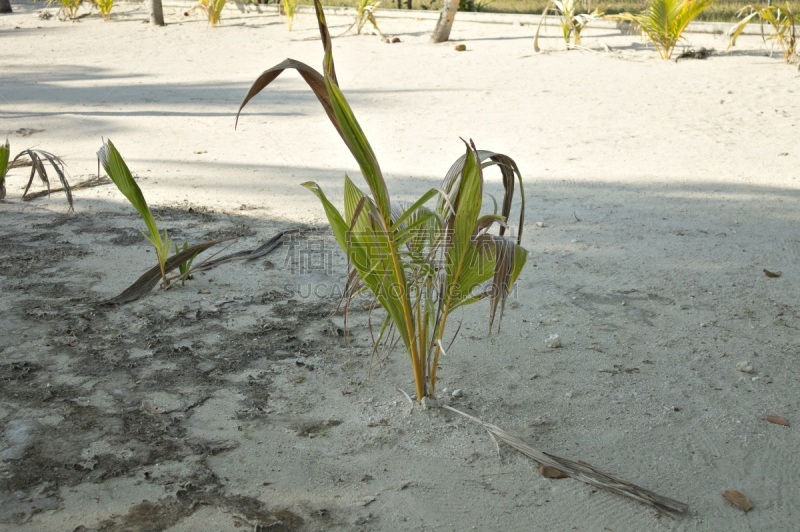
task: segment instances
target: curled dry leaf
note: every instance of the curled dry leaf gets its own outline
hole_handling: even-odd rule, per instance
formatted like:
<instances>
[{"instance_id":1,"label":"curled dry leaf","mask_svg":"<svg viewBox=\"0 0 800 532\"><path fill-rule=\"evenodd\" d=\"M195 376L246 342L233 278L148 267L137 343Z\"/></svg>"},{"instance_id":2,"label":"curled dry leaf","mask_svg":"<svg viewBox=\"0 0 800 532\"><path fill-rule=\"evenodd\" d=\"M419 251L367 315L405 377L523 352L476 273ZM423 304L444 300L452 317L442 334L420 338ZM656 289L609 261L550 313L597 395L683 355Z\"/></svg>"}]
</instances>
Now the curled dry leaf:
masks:
<instances>
[{"instance_id":1,"label":"curled dry leaf","mask_svg":"<svg viewBox=\"0 0 800 532\"><path fill-rule=\"evenodd\" d=\"M723 492L723 497L731 503L743 511L746 512L750 511L753 507L752 503L744 494L737 490L730 489Z\"/></svg>"},{"instance_id":2,"label":"curled dry leaf","mask_svg":"<svg viewBox=\"0 0 800 532\"><path fill-rule=\"evenodd\" d=\"M765 418L767 421L771 423L788 427L790 426L789 421L785 418L780 416L774 415L766 415Z\"/></svg>"},{"instance_id":3,"label":"curled dry leaf","mask_svg":"<svg viewBox=\"0 0 800 532\"><path fill-rule=\"evenodd\" d=\"M567 474L559 469L558 468L546 465L539 465L538 470L541 475L545 478L556 479L568 478Z\"/></svg>"},{"instance_id":4,"label":"curled dry leaf","mask_svg":"<svg viewBox=\"0 0 800 532\"><path fill-rule=\"evenodd\" d=\"M767 269L763 269L763 273L764 273L766 277L772 278L776 278L781 277L782 273L778 271L771 271Z\"/></svg>"}]
</instances>

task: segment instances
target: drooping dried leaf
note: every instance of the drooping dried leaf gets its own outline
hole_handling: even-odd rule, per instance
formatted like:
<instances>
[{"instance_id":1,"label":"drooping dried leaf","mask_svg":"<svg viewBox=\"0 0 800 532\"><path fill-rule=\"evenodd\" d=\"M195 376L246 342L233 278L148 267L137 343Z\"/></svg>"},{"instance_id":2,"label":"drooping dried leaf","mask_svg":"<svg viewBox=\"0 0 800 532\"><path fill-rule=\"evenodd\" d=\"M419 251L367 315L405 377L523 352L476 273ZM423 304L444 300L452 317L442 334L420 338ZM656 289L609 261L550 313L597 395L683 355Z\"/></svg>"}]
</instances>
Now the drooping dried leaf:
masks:
<instances>
[{"instance_id":1,"label":"drooping dried leaf","mask_svg":"<svg viewBox=\"0 0 800 532\"><path fill-rule=\"evenodd\" d=\"M790 426L789 421L785 418L780 416L774 415L766 415L765 418L768 422L779 425L788 427Z\"/></svg>"},{"instance_id":2,"label":"drooping dried leaf","mask_svg":"<svg viewBox=\"0 0 800 532\"><path fill-rule=\"evenodd\" d=\"M763 273L764 273L766 277L773 278L777 278L781 277L782 273L783 272L777 271L771 271L767 269L763 269Z\"/></svg>"},{"instance_id":3,"label":"drooping dried leaf","mask_svg":"<svg viewBox=\"0 0 800 532\"><path fill-rule=\"evenodd\" d=\"M524 189L522 183L522 176L516 163L510 156L486 150L476 150L477 155L483 167L497 166L501 172L504 191L501 215L507 224L510 217L516 182L519 184L520 196L520 214L516 242L520 245L524 221L525 204ZM457 189L460 176L466 162L466 155L456 160L446 174L441 186L442 190L450 193ZM439 202L438 210L444 212L444 204L446 195ZM506 227L502 223L498 233L503 237Z\"/></svg>"},{"instance_id":4,"label":"drooping dried leaf","mask_svg":"<svg viewBox=\"0 0 800 532\"><path fill-rule=\"evenodd\" d=\"M70 207L71 212L73 209L73 198L71 192L71 188L66 178L65 165L64 161L59 157L47 151L34 149L28 149L19 153L7 167L11 168L25 166L30 163L31 169L29 179L22 196L23 201L29 201L33 197L28 192L33 182L34 177L38 176L42 182L47 188L47 194L51 192L45 164L44 165L43 159L50 163L62 184L62 189L65 193ZM27 157L30 162L24 162L23 157Z\"/></svg>"},{"instance_id":5,"label":"drooping dried leaf","mask_svg":"<svg viewBox=\"0 0 800 532\"><path fill-rule=\"evenodd\" d=\"M254 82L242 102L237 113L235 125L238 125L239 116L242 110L248 102L265 88L281 74L285 69L295 69L303 78L311 89L322 105L326 113L341 135L343 134L337 124L330 99L328 95L322 75L310 66L294 59L287 59L279 64L264 71Z\"/></svg>"},{"instance_id":6,"label":"drooping dried leaf","mask_svg":"<svg viewBox=\"0 0 800 532\"><path fill-rule=\"evenodd\" d=\"M566 473L555 467L539 464L538 470L542 477L552 479L561 479L570 477Z\"/></svg>"},{"instance_id":7,"label":"drooping dried leaf","mask_svg":"<svg viewBox=\"0 0 800 532\"><path fill-rule=\"evenodd\" d=\"M722 494L725 499L729 501L729 502L743 511L746 512L750 511L753 507L752 503L744 494L737 490L729 489Z\"/></svg>"}]
</instances>

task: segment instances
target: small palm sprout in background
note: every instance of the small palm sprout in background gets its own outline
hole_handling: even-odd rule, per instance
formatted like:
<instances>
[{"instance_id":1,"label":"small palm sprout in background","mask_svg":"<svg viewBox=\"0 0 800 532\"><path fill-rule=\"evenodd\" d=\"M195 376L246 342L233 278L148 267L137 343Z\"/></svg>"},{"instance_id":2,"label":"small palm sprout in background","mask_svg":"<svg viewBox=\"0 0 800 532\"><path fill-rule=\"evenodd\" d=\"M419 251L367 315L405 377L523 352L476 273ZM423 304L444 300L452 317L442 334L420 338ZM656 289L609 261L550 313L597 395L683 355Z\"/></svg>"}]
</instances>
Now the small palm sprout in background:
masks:
<instances>
[{"instance_id":1,"label":"small palm sprout in background","mask_svg":"<svg viewBox=\"0 0 800 532\"><path fill-rule=\"evenodd\" d=\"M701 13L713 5L715 0L650 0L650 4L645 12L639 14L623 13L605 17L611 20L631 23L640 28L644 36L654 45L660 56L664 59L669 59L687 26Z\"/></svg>"},{"instance_id":2,"label":"small palm sprout in background","mask_svg":"<svg viewBox=\"0 0 800 532\"><path fill-rule=\"evenodd\" d=\"M546 20L548 12L552 12L559 16L562 30L562 35L567 48L580 46L581 42L581 32L589 24L603 16L603 12L596 8L590 13L579 13L578 0L554 0L544 9L535 33L534 40L534 48L536 52L540 51L538 44L539 34L542 27Z\"/></svg>"},{"instance_id":3,"label":"small palm sprout in background","mask_svg":"<svg viewBox=\"0 0 800 532\"><path fill-rule=\"evenodd\" d=\"M293 21L296 13L297 5L297 0L281 0L281 7L284 14L286 18L286 22L288 31L292 31Z\"/></svg>"},{"instance_id":4,"label":"small palm sprout in background","mask_svg":"<svg viewBox=\"0 0 800 532\"><path fill-rule=\"evenodd\" d=\"M110 20L111 14L112 9L114 4L114 0L95 0L95 3L100 14L105 21Z\"/></svg>"},{"instance_id":5,"label":"small palm sprout in background","mask_svg":"<svg viewBox=\"0 0 800 532\"><path fill-rule=\"evenodd\" d=\"M351 298L368 289L386 313L376 343L392 344L391 338L396 332L410 357L418 401L435 397L439 357L444 351L445 331L448 320L456 310L484 299L489 299L490 314L488 322L490 332L498 310L502 316L504 303L527 259L527 251L520 246L524 207L521 176L515 162L505 155L476 149L472 142L465 143L465 154L452 165L440 188L432 188L408 207L392 201L376 157L337 82L332 53L331 40L319 0L314 0L325 54L323 74L296 60L289 59L263 72L250 88L238 111L287 68L296 69L316 96L358 164L369 191L362 190L345 175L343 212L333 205L315 182L302 184L316 195L322 204L336 241L347 256L350 270L345 294ZM483 170L495 166L501 171L504 190L501 212L485 213L482 209L484 189ZM518 235L514 241L506 238L514 190L518 181L522 200ZM438 198L434 207L427 206L434 198Z\"/></svg>"},{"instance_id":6,"label":"small palm sprout in background","mask_svg":"<svg viewBox=\"0 0 800 532\"><path fill-rule=\"evenodd\" d=\"M65 164L61 158L47 151L30 148L22 151L12 160L10 160L10 145L7 139L5 144L0 146L0 199L4 199L6 194L6 181L8 171L15 168L31 166L30 175L22 196L22 201L28 201L34 198L51 192L46 162L51 166L56 173L61 183L71 210L73 210L73 200L71 188L66 177ZM47 187L47 191L43 193L28 194L36 175L40 178L41 182Z\"/></svg>"},{"instance_id":7,"label":"small palm sprout in background","mask_svg":"<svg viewBox=\"0 0 800 532\"><path fill-rule=\"evenodd\" d=\"M72 20L77 18L78 11L80 10L83 0L48 0L48 7L51 5L56 4L60 5L58 16L62 21L67 19Z\"/></svg>"},{"instance_id":8,"label":"small palm sprout in background","mask_svg":"<svg viewBox=\"0 0 800 532\"><path fill-rule=\"evenodd\" d=\"M380 6L382 0L357 0L357 8L356 19L353 25L350 26L347 31L355 25L357 29L357 34L361 34L362 29L367 22L370 22L377 33L381 36L384 36L377 24L374 14Z\"/></svg>"},{"instance_id":9,"label":"small palm sprout in background","mask_svg":"<svg viewBox=\"0 0 800 532\"><path fill-rule=\"evenodd\" d=\"M221 21L221 13L226 3L226 0L198 0L197 4L188 11L183 14L187 16L197 9L201 10L206 16L210 25L215 26Z\"/></svg>"},{"instance_id":10,"label":"small palm sprout in background","mask_svg":"<svg viewBox=\"0 0 800 532\"><path fill-rule=\"evenodd\" d=\"M739 23L729 30L728 35L730 39L729 48L733 47L737 39L748 24L757 18L762 22L762 36L765 40L772 40L773 48L776 43L780 46L784 58L787 63L800 59L798 55L795 22L790 6L787 1L783 6L771 5L759 5L751 4L743 7L737 14L741 19ZM772 28L772 33L766 38L763 33L763 25L766 21Z\"/></svg>"}]
</instances>

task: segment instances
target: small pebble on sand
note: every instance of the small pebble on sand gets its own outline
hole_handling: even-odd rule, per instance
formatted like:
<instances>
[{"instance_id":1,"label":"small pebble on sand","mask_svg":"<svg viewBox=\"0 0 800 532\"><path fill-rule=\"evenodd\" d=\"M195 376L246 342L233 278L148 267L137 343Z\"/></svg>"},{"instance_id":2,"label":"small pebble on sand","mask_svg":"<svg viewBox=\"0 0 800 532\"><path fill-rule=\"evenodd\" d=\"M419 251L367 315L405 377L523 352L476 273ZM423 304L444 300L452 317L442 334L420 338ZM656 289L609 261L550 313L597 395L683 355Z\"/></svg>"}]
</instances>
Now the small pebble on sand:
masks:
<instances>
[{"instance_id":1,"label":"small pebble on sand","mask_svg":"<svg viewBox=\"0 0 800 532\"><path fill-rule=\"evenodd\" d=\"M557 334L552 334L547 338L546 343L546 347L551 348L558 348L562 346L561 337Z\"/></svg>"}]
</instances>

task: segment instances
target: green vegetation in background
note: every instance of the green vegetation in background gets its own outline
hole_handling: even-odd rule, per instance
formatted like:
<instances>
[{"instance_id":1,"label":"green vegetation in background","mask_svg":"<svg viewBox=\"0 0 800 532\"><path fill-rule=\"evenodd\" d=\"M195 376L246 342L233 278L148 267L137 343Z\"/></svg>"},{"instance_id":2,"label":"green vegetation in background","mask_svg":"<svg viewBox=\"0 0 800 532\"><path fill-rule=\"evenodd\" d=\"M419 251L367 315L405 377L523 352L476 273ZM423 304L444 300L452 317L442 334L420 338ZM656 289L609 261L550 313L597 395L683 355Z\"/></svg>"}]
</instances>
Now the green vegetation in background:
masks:
<instances>
[{"instance_id":1,"label":"green vegetation in background","mask_svg":"<svg viewBox=\"0 0 800 532\"><path fill-rule=\"evenodd\" d=\"M653 44L663 59L670 59L673 51L677 44L681 39L686 27L704 11L713 5L715 0L651 0L646 10L639 13L624 13L607 17L613 20L630 23L639 28L644 36Z\"/></svg>"},{"instance_id":2,"label":"green vegetation in background","mask_svg":"<svg viewBox=\"0 0 800 532\"><path fill-rule=\"evenodd\" d=\"M730 41L729 48L734 46L737 39L748 24L758 18L763 26L765 22L772 28L772 34L763 38L772 42L773 47L778 44L787 63L800 59L797 48L797 39L794 14L789 4L785 2L784 6L772 5L757 5L753 4L743 7L739 14L741 21L729 31Z\"/></svg>"},{"instance_id":3,"label":"green vegetation in background","mask_svg":"<svg viewBox=\"0 0 800 532\"><path fill-rule=\"evenodd\" d=\"M281 4L283 12L286 18L286 22L288 31L292 31L294 16L295 18L296 9L298 2L297 0L281 0Z\"/></svg>"},{"instance_id":4,"label":"green vegetation in background","mask_svg":"<svg viewBox=\"0 0 800 532\"><path fill-rule=\"evenodd\" d=\"M636 13L645 11L650 3L646 0L618 0L598 1L580 1L576 13L590 13L597 7L607 14L614 14L627 12ZM490 3L483 2L484 6L480 9L485 12L506 13L541 14L550 2L550 0L494 0ZM717 0L714 5L700 14L696 20L705 21L738 22L737 13L749 2L729 0ZM412 0L412 9L433 10L437 11L441 9L441 0ZM355 7L357 0L326 0L323 4L338 7ZM397 9L397 0L383 0L381 10ZM793 1L788 3L792 12L800 12L800 1ZM313 0L298 0L298 5L313 5ZM403 10L407 0L402 0ZM476 4L482 3L476 0Z\"/></svg>"},{"instance_id":5,"label":"green vegetation in background","mask_svg":"<svg viewBox=\"0 0 800 532\"><path fill-rule=\"evenodd\" d=\"M204 12L211 26L215 26L221 21L221 13L226 3L226 0L199 0L193 9L199 9Z\"/></svg>"},{"instance_id":6,"label":"green vegetation in background","mask_svg":"<svg viewBox=\"0 0 800 532\"><path fill-rule=\"evenodd\" d=\"M49 8L49 6L53 5L57 5L61 6L60 11L66 19L75 19L80 8L82 4L82 0L49 0L47 4Z\"/></svg>"},{"instance_id":7,"label":"green vegetation in background","mask_svg":"<svg viewBox=\"0 0 800 532\"><path fill-rule=\"evenodd\" d=\"M106 21L110 19L112 9L114 4L114 0L95 0L95 4L99 12L102 17Z\"/></svg>"},{"instance_id":8,"label":"green vegetation in background","mask_svg":"<svg viewBox=\"0 0 800 532\"><path fill-rule=\"evenodd\" d=\"M559 17L562 30L562 35L568 50L572 46L579 46L581 43L580 38L582 30L592 22L603 16L603 11L596 9L590 13L581 13L578 11L580 4L579 0L553 0L548 6L542 16L537 27L534 38L534 47L535 51L539 52L538 40L541 29L546 20L548 11L552 14Z\"/></svg>"}]
</instances>

